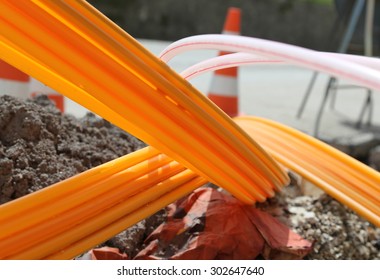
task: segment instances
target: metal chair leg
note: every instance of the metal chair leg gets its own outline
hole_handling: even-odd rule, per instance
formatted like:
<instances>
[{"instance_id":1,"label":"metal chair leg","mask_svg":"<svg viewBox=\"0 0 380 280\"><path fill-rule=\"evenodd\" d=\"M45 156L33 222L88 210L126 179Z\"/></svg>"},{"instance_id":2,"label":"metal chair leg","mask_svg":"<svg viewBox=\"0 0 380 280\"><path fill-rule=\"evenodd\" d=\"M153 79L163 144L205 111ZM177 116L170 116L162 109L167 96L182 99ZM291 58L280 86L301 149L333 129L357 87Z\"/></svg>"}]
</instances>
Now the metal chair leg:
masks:
<instances>
[{"instance_id":1,"label":"metal chair leg","mask_svg":"<svg viewBox=\"0 0 380 280\"><path fill-rule=\"evenodd\" d=\"M373 106L372 91L368 89L366 98L365 103L364 103L360 113L359 116L358 120L356 124L356 128L361 128L363 124L363 121L365 113L367 110L368 108L368 116L367 123L368 127L371 123L371 122L373 111Z\"/></svg>"},{"instance_id":2,"label":"metal chair leg","mask_svg":"<svg viewBox=\"0 0 380 280\"><path fill-rule=\"evenodd\" d=\"M297 113L297 118L301 118L303 112L314 85L317 77L318 76L318 72L314 71L313 74L307 89L303 98L301 104Z\"/></svg>"},{"instance_id":3,"label":"metal chair leg","mask_svg":"<svg viewBox=\"0 0 380 280\"><path fill-rule=\"evenodd\" d=\"M373 95L371 90L369 90L370 92L370 102L368 112L367 126L371 126L372 124L373 116L373 112L374 104Z\"/></svg>"},{"instance_id":4,"label":"metal chair leg","mask_svg":"<svg viewBox=\"0 0 380 280\"><path fill-rule=\"evenodd\" d=\"M330 78L328 83L324 94L323 99L319 108L319 109L314 126L313 136L317 138L319 134L319 131L321 120L325 106L327 102L328 96L329 96L332 85L333 82L334 84L334 78Z\"/></svg>"},{"instance_id":5,"label":"metal chair leg","mask_svg":"<svg viewBox=\"0 0 380 280\"><path fill-rule=\"evenodd\" d=\"M336 109L335 108L337 93L337 79L333 77L330 78L333 79L332 84L331 82L330 96L331 94L330 109L332 110Z\"/></svg>"}]
</instances>

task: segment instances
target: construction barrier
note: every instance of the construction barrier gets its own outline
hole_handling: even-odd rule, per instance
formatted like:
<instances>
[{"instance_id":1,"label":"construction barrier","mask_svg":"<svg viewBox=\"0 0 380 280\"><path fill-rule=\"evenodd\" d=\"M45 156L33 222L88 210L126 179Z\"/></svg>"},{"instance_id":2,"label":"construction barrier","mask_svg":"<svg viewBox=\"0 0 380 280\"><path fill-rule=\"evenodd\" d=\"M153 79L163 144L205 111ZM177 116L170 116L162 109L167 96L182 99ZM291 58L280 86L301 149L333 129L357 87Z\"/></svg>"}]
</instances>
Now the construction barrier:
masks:
<instances>
[{"instance_id":1,"label":"construction barrier","mask_svg":"<svg viewBox=\"0 0 380 280\"><path fill-rule=\"evenodd\" d=\"M9 95L14 97L20 99L24 100L31 97L33 98L40 94L47 95L48 97L56 106L61 112L64 112L64 96L63 96L52 89L9 64L4 61L0 60L0 95Z\"/></svg>"},{"instance_id":2,"label":"construction barrier","mask_svg":"<svg viewBox=\"0 0 380 280\"><path fill-rule=\"evenodd\" d=\"M212 78L210 88L208 95L209 99L211 100L225 112L230 116L233 117L238 115L238 67L232 67L230 68L216 70ZM222 32L223 34L234 35L240 35L241 15L241 9L232 7L229 8ZM228 52L220 51L219 56L223 55L228 54Z\"/></svg>"},{"instance_id":3,"label":"construction barrier","mask_svg":"<svg viewBox=\"0 0 380 280\"><path fill-rule=\"evenodd\" d=\"M27 95L29 83L29 76L11 65L0 59L0 95L8 95L13 96L20 99L27 99L28 93Z\"/></svg>"}]
</instances>

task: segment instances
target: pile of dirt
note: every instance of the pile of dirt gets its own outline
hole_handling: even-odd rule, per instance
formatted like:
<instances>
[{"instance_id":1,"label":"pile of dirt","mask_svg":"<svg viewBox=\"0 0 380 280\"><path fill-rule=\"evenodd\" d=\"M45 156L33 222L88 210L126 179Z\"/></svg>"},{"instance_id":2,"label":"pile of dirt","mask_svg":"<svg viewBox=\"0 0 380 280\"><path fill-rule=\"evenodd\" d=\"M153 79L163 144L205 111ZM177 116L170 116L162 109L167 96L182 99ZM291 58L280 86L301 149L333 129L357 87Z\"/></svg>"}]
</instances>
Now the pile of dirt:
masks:
<instances>
[{"instance_id":1,"label":"pile of dirt","mask_svg":"<svg viewBox=\"0 0 380 280\"><path fill-rule=\"evenodd\" d=\"M4 203L45 187L96 166L146 146L144 143L132 136L91 113L81 119L77 119L69 115L62 115L44 95L32 101L21 101L8 96L0 96L0 204Z\"/></svg>"},{"instance_id":2,"label":"pile of dirt","mask_svg":"<svg viewBox=\"0 0 380 280\"><path fill-rule=\"evenodd\" d=\"M0 96L0 204L4 203L40 189L96 166L146 146L143 142L93 114L88 114L80 120L68 115L62 115L44 95L32 101L20 101L8 96ZM310 259L380 259L380 229L373 226L342 205L326 195L320 197L302 196L298 191L299 186L290 186L283 192L258 207L267 211L278 218L302 236L315 243L313 252L306 257ZM99 246L106 245L119 248L120 252L127 253L131 259L144 247L144 240L152 231L165 221L166 213L164 209L151 217L135 225Z\"/></svg>"}]
</instances>

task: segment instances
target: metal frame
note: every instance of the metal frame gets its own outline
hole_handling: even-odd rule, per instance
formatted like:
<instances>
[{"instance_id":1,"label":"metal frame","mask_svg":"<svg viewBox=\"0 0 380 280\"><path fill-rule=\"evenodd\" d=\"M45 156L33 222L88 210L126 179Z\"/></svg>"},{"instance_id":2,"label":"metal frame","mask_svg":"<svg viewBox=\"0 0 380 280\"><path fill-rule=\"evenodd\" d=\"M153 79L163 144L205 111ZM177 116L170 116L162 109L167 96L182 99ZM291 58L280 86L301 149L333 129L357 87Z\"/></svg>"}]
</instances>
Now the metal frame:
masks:
<instances>
[{"instance_id":1,"label":"metal frame","mask_svg":"<svg viewBox=\"0 0 380 280\"><path fill-rule=\"evenodd\" d=\"M329 97L331 97L331 101L330 105L331 109L334 109L335 102L337 91L337 89L345 89L359 86L340 86L337 84L338 80L334 77L330 77L325 90L322 101L319 108L314 125L313 134L314 137L318 137L322 116ZM339 53L346 53L350 42L351 41L361 15L365 6L366 0L356 0L355 5L354 5L346 31L337 51ZM372 56L372 34L375 0L367 0L366 18L365 27L365 37L364 41L365 55ZM364 88L367 92L367 96L360 113L356 126L358 129L362 126L365 113L368 109L368 114L367 125L371 124L373 112L373 103L372 90ZM306 105L319 73L314 71L297 113L297 118L301 118Z\"/></svg>"}]
</instances>

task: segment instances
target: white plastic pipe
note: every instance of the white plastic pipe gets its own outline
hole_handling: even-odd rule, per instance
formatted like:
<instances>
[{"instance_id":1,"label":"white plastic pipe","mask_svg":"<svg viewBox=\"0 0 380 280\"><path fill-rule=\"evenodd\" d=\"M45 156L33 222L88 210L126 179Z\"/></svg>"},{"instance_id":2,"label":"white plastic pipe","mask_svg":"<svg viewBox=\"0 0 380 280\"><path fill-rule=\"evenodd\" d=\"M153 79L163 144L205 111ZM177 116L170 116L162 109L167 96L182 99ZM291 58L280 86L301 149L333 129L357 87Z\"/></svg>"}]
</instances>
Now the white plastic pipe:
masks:
<instances>
[{"instance_id":1,"label":"white plastic pipe","mask_svg":"<svg viewBox=\"0 0 380 280\"><path fill-rule=\"evenodd\" d=\"M228 54L216 57L202 61L186 69L179 74L185 79L189 79L194 78L199 75L211 71L215 71L221 69L238 66L250 65L255 64L272 64L277 63L281 64L283 61L262 57L255 55L247 53L234 53L232 54Z\"/></svg>"},{"instance_id":2,"label":"white plastic pipe","mask_svg":"<svg viewBox=\"0 0 380 280\"><path fill-rule=\"evenodd\" d=\"M380 90L380 67L377 59L367 58L359 58L354 56L333 54L324 53L304 48L267 40L241 36L225 35L216 34L214 35L201 35L189 37L175 42L170 45L161 53L160 57L163 61L167 62L177 55L186 51L205 49L213 49L231 52L242 52L261 56L269 59L273 61L279 61L301 66L319 71L327 73L333 76L352 80L359 84L376 90Z\"/></svg>"},{"instance_id":3,"label":"white plastic pipe","mask_svg":"<svg viewBox=\"0 0 380 280\"><path fill-rule=\"evenodd\" d=\"M255 55L247 53L233 53L215 57L205 60L193 65L181 72L181 76L186 79L191 79L197 77L197 76L210 71L215 71L221 69L232 67L248 65L261 64L287 64L284 60L273 59ZM331 53L324 53L325 55L330 56L337 57L349 61L360 64L378 71L380 71L380 59L354 55Z\"/></svg>"}]
</instances>

